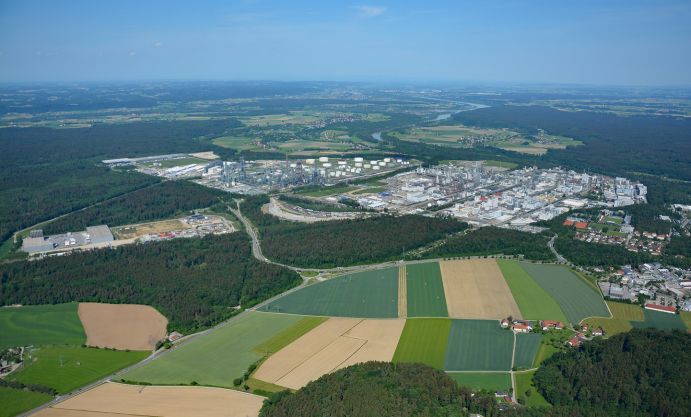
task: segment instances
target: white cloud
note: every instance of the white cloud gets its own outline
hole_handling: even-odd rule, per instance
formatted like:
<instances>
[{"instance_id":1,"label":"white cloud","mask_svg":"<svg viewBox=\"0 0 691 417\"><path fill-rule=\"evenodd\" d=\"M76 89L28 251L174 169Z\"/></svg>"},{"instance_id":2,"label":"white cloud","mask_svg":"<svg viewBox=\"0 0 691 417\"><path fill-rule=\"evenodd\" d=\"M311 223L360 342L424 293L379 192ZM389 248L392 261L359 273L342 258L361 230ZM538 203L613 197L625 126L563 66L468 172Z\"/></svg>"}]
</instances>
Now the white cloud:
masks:
<instances>
[{"instance_id":1,"label":"white cloud","mask_svg":"<svg viewBox=\"0 0 691 417\"><path fill-rule=\"evenodd\" d=\"M162 46L163 44L163 43L159 41L160 42L155 42L153 46L156 48L158 48Z\"/></svg>"},{"instance_id":2,"label":"white cloud","mask_svg":"<svg viewBox=\"0 0 691 417\"><path fill-rule=\"evenodd\" d=\"M386 7L380 6L362 5L360 6L356 6L354 7L358 12L361 17L372 18L378 16L382 14L387 10Z\"/></svg>"},{"instance_id":3,"label":"white cloud","mask_svg":"<svg viewBox=\"0 0 691 417\"><path fill-rule=\"evenodd\" d=\"M129 54L130 57L134 57L136 54L136 52L132 51L130 51Z\"/></svg>"}]
</instances>

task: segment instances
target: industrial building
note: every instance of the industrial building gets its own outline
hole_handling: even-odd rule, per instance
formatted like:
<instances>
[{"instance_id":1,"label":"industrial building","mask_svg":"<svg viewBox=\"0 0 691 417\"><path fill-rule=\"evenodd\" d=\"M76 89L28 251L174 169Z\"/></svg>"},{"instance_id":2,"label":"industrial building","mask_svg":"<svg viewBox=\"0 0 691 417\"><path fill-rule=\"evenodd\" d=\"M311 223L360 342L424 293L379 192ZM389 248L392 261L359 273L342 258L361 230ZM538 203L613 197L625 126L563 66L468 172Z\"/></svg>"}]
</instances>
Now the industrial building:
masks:
<instances>
[{"instance_id":1,"label":"industrial building","mask_svg":"<svg viewBox=\"0 0 691 417\"><path fill-rule=\"evenodd\" d=\"M36 230L31 232L30 236L24 239L22 243L22 250L32 255L41 253L67 251L79 248L86 248L103 247L113 242L114 238L108 226L104 225L87 227L85 231L77 232L69 232L62 234L48 236L44 236L42 230Z\"/></svg>"}]
</instances>

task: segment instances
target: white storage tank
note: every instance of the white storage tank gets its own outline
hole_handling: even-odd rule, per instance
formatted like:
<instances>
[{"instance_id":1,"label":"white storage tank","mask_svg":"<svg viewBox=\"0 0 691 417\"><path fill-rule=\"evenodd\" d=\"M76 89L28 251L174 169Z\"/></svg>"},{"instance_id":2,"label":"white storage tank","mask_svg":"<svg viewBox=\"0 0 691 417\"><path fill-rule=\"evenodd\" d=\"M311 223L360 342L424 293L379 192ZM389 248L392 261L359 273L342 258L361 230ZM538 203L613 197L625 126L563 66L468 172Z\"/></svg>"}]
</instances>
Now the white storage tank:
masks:
<instances>
[{"instance_id":1,"label":"white storage tank","mask_svg":"<svg viewBox=\"0 0 691 417\"><path fill-rule=\"evenodd\" d=\"M368 169L372 167L371 166L370 164L364 164L364 168Z\"/></svg>"},{"instance_id":2,"label":"white storage tank","mask_svg":"<svg viewBox=\"0 0 691 417\"><path fill-rule=\"evenodd\" d=\"M386 162L382 161L381 160L378 164L378 165L384 167L382 166L386 166Z\"/></svg>"},{"instance_id":3,"label":"white storage tank","mask_svg":"<svg viewBox=\"0 0 691 417\"><path fill-rule=\"evenodd\" d=\"M329 158L327 157L319 157L319 162L328 162Z\"/></svg>"},{"instance_id":4,"label":"white storage tank","mask_svg":"<svg viewBox=\"0 0 691 417\"><path fill-rule=\"evenodd\" d=\"M325 168L329 168L333 165L330 163L326 162L321 165Z\"/></svg>"},{"instance_id":5,"label":"white storage tank","mask_svg":"<svg viewBox=\"0 0 691 417\"><path fill-rule=\"evenodd\" d=\"M353 165L355 165L355 167L362 167L363 163L362 165L362 162L357 162Z\"/></svg>"},{"instance_id":6,"label":"white storage tank","mask_svg":"<svg viewBox=\"0 0 691 417\"><path fill-rule=\"evenodd\" d=\"M375 165L378 164L379 161L377 160L371 160L370 163L371 165Z\"/></svg>"},{"instance_id":7,"label":"white storage tank","mask_svg":"<svg viewBox=\"0 0 691 417\"><path fill-rule=\"evenodd\" d=\"M314 165L315 163L315 159L311 158L305 160L306 164L310 165Z\"/></svg>"},{"instance_id":8,"label":"white storage tank","mask_svg":"<svg viewBox=\"0 0 691 417\"><path fill-rule=\"evenodd\" d=\"M391 158L384 158L384 162L389 163L391 162Z\"/></svg>"},{"instance_id":9,"label":"white storage tank","mask_svg":"<svg viewBox=\"0 0 691 417\"><path fill-rule=\"evenodd\" d=\"M358 163L362 163L364 159L362 158L364 157L356 157L355 156L354 161Z\"/></svg>"},{"instance_id":10,"label":"white storage tank","mask_svg":"<svg viewBox=\"0 0 691 417\"><path fill-rule=\"evenodd\" d=\"M295 168L297 165L298 164L292 163L290 165L291 168Z\"/></svg>"},{"instance_id":11,"label":"white storage tank","mask_svg":"<svg viewBox=\"0 0 691 417\"><path fill-rule=\"evenodd\" d=\"M379 170L380 168L380 166L376 165L375 164L372 168L374 169L372 170Z\"/></svg>"},{"instance_id":12,"label":"white storage tank","mask_svg":"<svg viewBox=\"0 0 691 417\"><path fill-rule=\"evenodd\" d=\"M338 161L338 165L341 166L345 165L348 163L345 161Z\"/></svg>"}]
</instances>

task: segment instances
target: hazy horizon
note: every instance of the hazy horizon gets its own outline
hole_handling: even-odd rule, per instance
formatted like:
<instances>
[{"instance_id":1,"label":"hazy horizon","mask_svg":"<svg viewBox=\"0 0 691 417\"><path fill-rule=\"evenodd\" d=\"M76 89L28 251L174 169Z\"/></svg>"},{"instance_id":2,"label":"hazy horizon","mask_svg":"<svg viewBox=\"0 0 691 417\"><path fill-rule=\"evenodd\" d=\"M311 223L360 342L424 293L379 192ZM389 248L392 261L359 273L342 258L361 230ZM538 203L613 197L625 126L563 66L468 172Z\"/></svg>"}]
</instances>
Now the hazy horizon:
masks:
<instances>
[{"instance_id":1,"label":"hazy horizon","mask_svg":"<svg viewBox=\"0 0 691 417\"><path fill-rule=\"evenodd\" d=\"M129 0L110 4L85 2L9 1L0 4L0 83L63 82L234 81L303 81L448 84L518 84L578 86L669 87L691 85L691 3L677 0L651 1L586 1L575 4L558 4L548 1L485 2L477 1L434 1L419 5L413 2L340 2L336 3L255 1L217 2L153 1L140 4Z\"/></svg>"}]
</instances>

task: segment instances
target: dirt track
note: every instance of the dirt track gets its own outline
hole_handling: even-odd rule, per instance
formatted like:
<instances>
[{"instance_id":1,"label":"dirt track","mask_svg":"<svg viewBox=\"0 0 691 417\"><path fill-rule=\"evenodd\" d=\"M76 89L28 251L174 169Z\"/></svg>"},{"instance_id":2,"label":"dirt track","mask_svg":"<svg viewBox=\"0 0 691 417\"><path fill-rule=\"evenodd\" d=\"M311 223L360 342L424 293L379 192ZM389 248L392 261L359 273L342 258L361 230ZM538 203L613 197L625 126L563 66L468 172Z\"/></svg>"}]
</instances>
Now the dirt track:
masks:
<instances>
[{"instance_id":1,"label":"dirt track","mask_svg":"<svg viewBox=\"0 0 691 417\"><path fill-rule=\"evenodd\" d=\"M118 416L122 417L137 416L184 417L238 417L257 416L262 405L263 397L227 389L204 387L182 387L140 386L111 383L107 383L35 414L38 417L105 417Z\"/></svg>"},{"instance_id":2,"label":"dirt track","mask_svg":"<svg viewBox=\"0 0 691 417\"><path fill-rule=\"evenodd\" d=\"M520 311L498 266L494 260L488 259L471 259L473 260L439 261L447 305L450 317L459 318L498 319L508 317L521 318Z\"/></svg>"},{"instance_id":3,"label":"dirt track","mask_svg":"<svg viewBox=\"0 0 691 417\"><path fill-rule=\"evenodd\" d=\"M399 267L398 284L398 317L404 318L407 317L407 280L406 269L405 265Z\"/></svg>"},{"instance_id":4,"label":"dirt track","mask_svg":"<svg viewBox=\"0 0 691 417\"><path fill-rule=\"evenodd\" d=\"M152 307L143 305L117 304L89 303L79 303L78 313L87 335L87 345L91 346L115 348L121 350L153 350L157 342L166 336L167 319Z\"/></svg>"}]
</instances>

